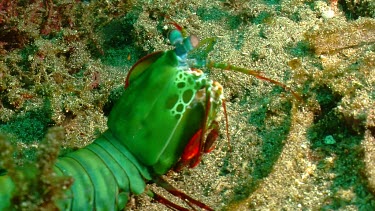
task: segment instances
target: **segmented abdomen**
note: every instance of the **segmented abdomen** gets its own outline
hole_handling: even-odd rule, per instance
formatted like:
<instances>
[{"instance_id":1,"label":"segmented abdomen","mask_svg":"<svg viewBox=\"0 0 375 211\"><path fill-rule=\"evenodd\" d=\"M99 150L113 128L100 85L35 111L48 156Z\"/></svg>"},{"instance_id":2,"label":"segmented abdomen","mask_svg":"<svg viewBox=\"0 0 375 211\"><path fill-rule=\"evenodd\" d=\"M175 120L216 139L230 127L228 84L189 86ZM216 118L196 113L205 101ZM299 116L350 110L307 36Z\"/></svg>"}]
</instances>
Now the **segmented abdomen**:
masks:
<instances>
[{"instance_id":1,"label":"segmented abdomen","mask_svg":"<svg viewBox=\"0 0 375 211\"><path fill-rule=\"evenodd\" d=\"M58 207L62 210L120 210L124 208L128 200L129 193L139 194L143 192L145 188L145 184L144 179L151 180L150 175L146 168L140 164L130 152L122 145L107 131L106 133L97 139L91 144L77 151L70 153L59 159L55 165L55 172L59 175L71 176L74 180L72 187L68 190L65 198L57 202Z\"/></svg>"}]
</instances>

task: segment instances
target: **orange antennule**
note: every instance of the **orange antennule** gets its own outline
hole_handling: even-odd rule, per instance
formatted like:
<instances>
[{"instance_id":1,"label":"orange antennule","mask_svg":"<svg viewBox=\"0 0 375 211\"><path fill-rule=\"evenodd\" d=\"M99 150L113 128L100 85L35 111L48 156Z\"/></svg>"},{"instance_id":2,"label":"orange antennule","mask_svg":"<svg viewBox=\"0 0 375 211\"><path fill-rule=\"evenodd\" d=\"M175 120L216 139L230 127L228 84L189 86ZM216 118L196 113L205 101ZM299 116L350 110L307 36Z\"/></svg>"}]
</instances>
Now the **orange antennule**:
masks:
<instances>
[{"instance_id":1,"label":"orange antennule","mask_svg":"<svg viewBox=\"0 0 375 211\"><path fill-rule=\"evenodd\" d=\"M286 91L291 93L298 101L303 101L301 97L289 87L286 85L280 82L270 78L266 77L262 75L262 72L252 70L244 68L237 67L229 64L223 63L217 63L210 61L209 60L207 67L212 67L221 69L226 70L232 70L238 72L244 73L248 75L251 75L259 79L272 83L281 87Z\"/></svg>"}]
</instances>

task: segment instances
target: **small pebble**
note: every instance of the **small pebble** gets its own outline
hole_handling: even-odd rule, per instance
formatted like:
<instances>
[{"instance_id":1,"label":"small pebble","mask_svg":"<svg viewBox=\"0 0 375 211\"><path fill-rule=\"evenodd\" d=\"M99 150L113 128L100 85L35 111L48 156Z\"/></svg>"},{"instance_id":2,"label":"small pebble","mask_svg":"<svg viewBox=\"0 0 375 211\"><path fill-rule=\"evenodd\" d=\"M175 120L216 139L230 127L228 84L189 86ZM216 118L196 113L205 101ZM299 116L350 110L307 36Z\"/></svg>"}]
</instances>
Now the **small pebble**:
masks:
<instances>
[{"instance_id":1,"label":"small pebble","mask_svg":"<svg viewBox=\"0 0 375 211\"><path fill-rule=\"evenodd\" d=\"M329 135L324 138L324 143L330 145L337 143L336 142L332 135Z\"/></svg>"}]
</instances>

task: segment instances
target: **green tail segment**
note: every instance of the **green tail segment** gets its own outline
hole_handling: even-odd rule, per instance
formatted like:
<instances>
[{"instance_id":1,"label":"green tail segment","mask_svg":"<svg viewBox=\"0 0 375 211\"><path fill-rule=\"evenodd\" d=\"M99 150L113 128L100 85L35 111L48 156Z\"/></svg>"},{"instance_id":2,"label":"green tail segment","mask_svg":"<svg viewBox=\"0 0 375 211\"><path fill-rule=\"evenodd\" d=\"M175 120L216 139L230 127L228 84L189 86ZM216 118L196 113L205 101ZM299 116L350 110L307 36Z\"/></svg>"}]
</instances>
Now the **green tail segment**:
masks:
<instances>
[{"instance_id":1,"label":"green tail segment","mask_svg":"<svg viewBox=\"0 0 375 211\"><path fill-rule=\"evenodd\" d=\"M54 167L55 173L59 176L68 176L74 178L74 182L71 187L67 190L65 196L55 202L57 206L60 210L123 210L128 202L130 193L139 194L145 192L146 180L152 180L150 172L133 156L131 152L112 136L110 131L107 131L98 138L91 144L81 149L66 155L58 159ZM13 210L11 202L12 197L15 193L16 187L9 175L4 174L0 176L0 210Z\"/></svg>"},{"instance_id":2,"label":"green tail segment","mask_svg":"<svg viewBox=\"0 0 375 211\"><path fill-rule=\"evenodd\" d=\"M0 178L0 188L1 186L0 195L0 210L9 210L11 206L11 200L15 189L15 185L12 180L8 175L1 175Z\"/></svg>"},{"instance_id":3,"label":"green tail segment","mask_svg":"<svg viewBox=\"0 0 375 211\"><path fill-rule=\"evenodd\" d=\"M76 180L67 192L65 199L58 202L58 207L62 210L122 210L126 206L130 192L137 194L143 193L146 187L145 180L152 180L151 176L149 172L118 140L114 139L109 130L91 144L84 148L66 155L58 160L55 166L55 170L58 175L70 176Z\"/></svg>"}]
</instances>

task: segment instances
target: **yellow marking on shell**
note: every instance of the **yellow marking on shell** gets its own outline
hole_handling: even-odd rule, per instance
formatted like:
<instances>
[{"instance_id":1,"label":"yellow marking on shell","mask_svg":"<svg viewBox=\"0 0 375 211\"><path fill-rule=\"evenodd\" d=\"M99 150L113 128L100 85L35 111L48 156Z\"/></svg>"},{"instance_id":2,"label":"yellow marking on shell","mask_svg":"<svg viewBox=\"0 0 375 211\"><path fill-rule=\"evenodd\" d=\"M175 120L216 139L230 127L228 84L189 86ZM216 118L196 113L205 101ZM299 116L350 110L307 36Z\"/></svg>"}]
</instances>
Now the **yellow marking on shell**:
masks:
<instances>
[{"instance_id":1,"label":"yellow marking on shell","mask_svg":"<svg viewBox=\"0 0 375 211\"><path fill-rule=\"evenodd\" d=\"M205 73L201 70L199 69L195 69L193 70L189 70L188 72L197 76L200 76L204 74Z\"/></svg>"},{"instance_id":2,"label":"yellow marking on shell","mask_svg":"<svg viewBox=\"0 0 375 211\"><path fill-rule=\"evenodd\" d=\"M197 102L201 102L205 101L206 97L206 91L205 89L201 89L199 90L198 90L195 96L195 100L193 101Z\"/></svg>"},{"instance_id":3,"label":"yellow marking on shell","mask_svg":"<svg viewBox=\"0 0 375 211\"><path fill-rule=\"evenodd\" d=\"M214 81L212 84L212 90L214 94L212 98L213 98L213 101L217 103L221 103L224 98L223 86L218 82Z\"/></svg>"}]
</instances>

